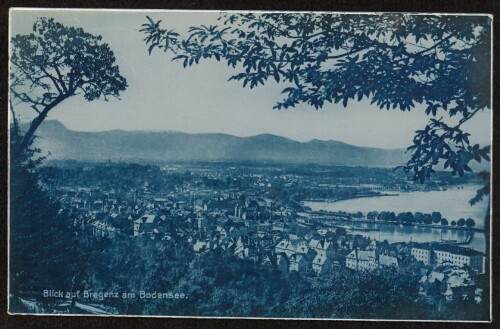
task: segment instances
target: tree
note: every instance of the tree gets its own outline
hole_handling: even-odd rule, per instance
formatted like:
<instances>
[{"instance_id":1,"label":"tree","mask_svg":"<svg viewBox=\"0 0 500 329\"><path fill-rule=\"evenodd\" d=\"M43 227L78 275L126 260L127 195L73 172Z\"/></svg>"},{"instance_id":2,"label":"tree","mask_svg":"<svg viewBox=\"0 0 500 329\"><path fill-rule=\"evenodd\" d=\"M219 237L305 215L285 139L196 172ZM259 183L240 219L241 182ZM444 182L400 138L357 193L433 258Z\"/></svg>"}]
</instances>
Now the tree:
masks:
<instances>
[{"instance_id":1,"label":"tree","mask_svg":"<svg viewBox=\"0 0 500 329\"><path fill-rule=\"evenodd\" d=\"M465 220L464 218L460 218L457 222L457 226L461 227L465 225Z\"/></svg>"},{"instance_id":2,"label":"tree","mask_svg":"<svg viewBox=\"0 0 500 329\"><path fill-rule=\"evenodd\" d=\"M351 271L345 268L340 268L328 275L323 275L311 280L311 286L301 290L298 286L294 288L292 296L285 303L285 308L289 314L298 317L315 318L319 317L338 318L393 318L397 312L397 318L407 318L415 313L415 301L418 291L418 273L413 267L405 266L396 270L390 269L384 269L373 271Z\"/></svg>"},{"instance_id":3,"label":"tree","mask_svg":"<svg viewBox=\"0 0 500 329\"><path fill-rule=\"evenodd\" d=\"M447 219L446 218L442 218L441 221L441 225L443 226L447 226L449 224Z\"/></svg>"},{"instance_id":4,"label":"tree","mask_svg":"<svg viewBox=\"0 0 500 329\"><path fill-rule=\"evenodd\" d=\"M432 223L436 224L439 223L440 223L442 216L440 212L432 212L431 216L432 218Z\"/></svg>"},{"instance_id":5,"label":"tree","mask_svg":"<svg viewBox=\"0 0 500 329\"><path fill-rule=\"evenodd\" d=\"M57 201L51 200L47 192L39 186L39 175L36 170L45 157L36 157L40 150L32 147L35 132L50 111L66 99L75 95L82 94L86 100L90 101L111 96L118 97L120 92L127 87L126 80L120 75L118 67L114 65L115 57L107 44L101 44L101 37L86 33L80 28L66 27L47 18L40 18L33 24L33 33L26 35L16 35L11 41L9 106L11 111L10 158L10 230L11 247L9 256L10 264L11 294L36 294L31 296L38 296L40 291L49 287L70 291L77 290L88 267L86 262L90 254L86 239L78 235L75 219L61 207ZM35 117L25 134L20 130L16 111L18 106L22 108L29 107L35 112Z\"/></svg>"},{"instance_id":6,"label":"tree","mask_svg":"<svg viewBox=\"0 0 500 329\"><path fill-rule=\"evenodd\" d=\"M431 223L432 225L432 215L428 214L424 214L423 216L423 220L424 224L430 225Z\"/></svg>"},{"instance_id":7,"label":"tree","mask_svg":"<svg viewBox=\"0 0 500 329\"><path fill-rule=\"evenodd\" d=\"M150 53L156 49L173 55L172 60L181 61L185 68L206 59L215 59L241 71L229 78L252 88L272 80L286 85L283 91L285 98L274 106L278 109L285 109L304 103L319 109L326 103L341 103L345 108L350 100L359 101L366 97L381 109L397 109L410 112L417 104L423 105L429 118L428 124L415 132L413 143L407 150L411 153L410 159L403 167L405 171L413 173L413 179L423 183L439 166L461 176L471 171L471 162L490 161L490 147L472 143L469 135L462 127L479 112L491 109L491 17L478 15L416 15L397 13L370 15L329 13L224 13L219 18L223 25L190 27L189 35L183 38L173 30L160 27L161 21L155 21L149 17L142 29ZM485 184L469 202L473 204L490 194L489 172L480 172ZM489 209L485 221L486 254L489 255ZM426 224L431 224L431 216L422 218Z\"/></svg>"},{"instance_id":8,"label":"tree","mask_svg":"<svg viewBox=\"0 0 500 329\"><path fill-rule=\"evenodd\" d=\"M465 222L465 224L467 227L471 227L475 226L475 222L472 218L468 218Z\"/></svg>"},{"instance_id":9,"label":"tree","mask_svg":"<svg viewBox=\"0 0 500 329\"><path fill-rule=\"evenodd\" d=\"M450 222L451 226L456 226L457 224L458 223L454 220L453 220Z\"/></svg>"},{"instance_id":10,"label":"tree","mask_svg":"<svg viewBox=\"0 0 500 329\"><path fill-rule=\"evenodd\" d=\"M420 223L424 222L423 221L423 218L424 216L422 212L415 212L414 217L415 222Z\"/></svg>"},{"instance_id":11,"label":"tree","mask_svg":"<svg viewBox=\"0 0 500 329\"><path fill-rule=\"evenodd\" d=\"M360 211L357 212L351 215L355 218L361 218L363 217L363 213Z\"/></svg>"},{"instance_id":12,"label":"tree","mask_svg":"<svg viewBox=\"0 0 500 329\"><path fill-rule=\"evenodd\" d=\"M410 212L402 212L404 213L400 213L397 215L397 219L399 223L412 223L414 220L414 215Z\"/></svg>"},{"instance_id":13,"label":"tree","mask_svg":"<svg viewBox=\"0 0 500 329\"><path fill-rule=\"evenodd\" d=\"M31 149L31 141L26 151L15 156L11 154L12 159L9 170L11 179L9 187L9 230L10 248L9 253L10 275L10 295L17 296L38 297L41 291L50 287L67 291L71 291L75 288L75 284L83 270L82 261L82 256L87 250L78 236L72 219L66 210L62 210L59 202L51 199L45 190L40 187L38 173L33 171L42 159L32 160L38 150ZM14 129L11 133L11 143L15 143L19 138Z\"/></svg>"},{"instance_id":14,"label":"tree","mask_svg":"<svg viewBox=\"0 0 500 329\"><path fill-rule=\"evenodd\" d=\"M14 119L16 115L14 108L18 105L27 105L36 112L34 118L29 127L16 146L21 150L26 150L37 129L51 110L65 100L73 96L81 94L88 102L102 98L107 100L108 96L119 97L121 91L125 90L127 86L126 79L120 75L119 68L115 64L115 56L107 44L101 42L102 37L86 33L82 28L68 27L56 22L51 18L40 18L34 24L32 33L25 35L17 35L11 39L11 53L10 62L11 70L10 81L11 109Z\"/></svg>"},{"instance_id":15,"label":"tree","mask_svg":"<svg viewBox=\"0 0 500 329\"><path fill-rule=\"evenodd\" d=\"M174 30L164 29L150 17L141 30L151 53L155 48L174 55L173 60L182 61L184 68L205 59L222 60L234 68L242 68L243 72L234 75L228 80L237 80L252 88L271 80L288 85L282 92L286 97L274 106L278 109L286 109L304 102L319 109L326 103L342 103L345 108L349 101L368 98L380 108L409 111L418 104L425 104L425 113L431 117L425 128L416 132L412 145L407 149L413 154L404 169L421 182L430 177L437 165L441 165L462 176L465 171L472 171L469 165L471 161L489 160L489 146L472 145L462 126L479 112L490 108L491 66L491 18L484 16L464 16L412 15L395 13L379 15L300 13L230 13L221 15L222 25L191 27L188 36L183 39ZM444 120L443 114L457 118L458 123L452 124Z\"/></svg>"}]
</instances>

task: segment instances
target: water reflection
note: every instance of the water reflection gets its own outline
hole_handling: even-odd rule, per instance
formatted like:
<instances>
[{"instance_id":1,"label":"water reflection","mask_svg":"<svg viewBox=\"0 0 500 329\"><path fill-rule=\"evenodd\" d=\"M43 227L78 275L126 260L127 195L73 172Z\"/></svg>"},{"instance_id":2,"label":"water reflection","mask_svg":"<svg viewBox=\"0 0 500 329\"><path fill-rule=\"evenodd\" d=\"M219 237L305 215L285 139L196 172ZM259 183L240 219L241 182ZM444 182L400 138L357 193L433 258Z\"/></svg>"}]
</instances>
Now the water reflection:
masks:
<instances>
[{"instance_id":1,"label":"water reflection","mask_svg":"<svg viewBox=\"0 0 500 329\"><path fill-rule=\"evenodd\" d=\"M331 211L344 211L352 213L360 211L365 215L371 211L392 211L396 213L409 211L413 212L431 213L438 210L449 222L462 218L474 218L477 228L484 228L484 218L487 212L488 203L486 199L473 206L469 206L469 201L481 186L473 185L466 185L462 188L451 188L445 191L417 192L404 192L394 196L353 199L329 203L325 202L305 202L305 205L316 211L322 210ZM366 224L381 230L379 231L355 231L355 233L370 237L381 241L386 240L390 242L407 242L411 241L420 242L437 241L441 239L462 241L466 239L468 231L464 230L443 229L423 227L376 224ZM474 232L474 237L468 246L480 251L485 251L485 243L484 232Z\"/></svg>"},{"instance_id":2,"label":"water reflection","mask_svg":"<svg viewBox=\"0 0 500 329\"><path fill-rule=\"evenodd\" d=\"M482 201L473 206L469 206L469 201L480 187L475 185L467 185L462 189L455 188L444 191L418 192L394 192L400 194L393 196L373 197L353 199L330 203L320 202L305 202L305 205L310 207L314 210L321 210L336 211L340 210L353 213L359 211L366 213L372 211L394 211L395 213L406 212L417 212L430 213L434 211L438 211L451 222L460 218L473 218L476 222L477 227L482 228L488 205L487 199Z\"/></svg>"},{"instance_id":3,"label":"water reflection","mask_svg":"<svg viewBox=\"0 0 500 329\"><path fill-rule=\"evenodd\" d=\"M407 226L403 226L391 224L359 224L354 226L355 227L374 229L379 229L376 231L360 231L354 230L352 234L359 234L380 241L386 240L391 243L398 242L425 242L447 240L455 240L461 242L466 240L468 234L472 233L471 231L462 230L444 229L424 227ZM464 247L468 247L485 252L485 238L483 232L473 232L473 233L473 237L469 245L463 245Z\"/></svg>"}]
</instances>

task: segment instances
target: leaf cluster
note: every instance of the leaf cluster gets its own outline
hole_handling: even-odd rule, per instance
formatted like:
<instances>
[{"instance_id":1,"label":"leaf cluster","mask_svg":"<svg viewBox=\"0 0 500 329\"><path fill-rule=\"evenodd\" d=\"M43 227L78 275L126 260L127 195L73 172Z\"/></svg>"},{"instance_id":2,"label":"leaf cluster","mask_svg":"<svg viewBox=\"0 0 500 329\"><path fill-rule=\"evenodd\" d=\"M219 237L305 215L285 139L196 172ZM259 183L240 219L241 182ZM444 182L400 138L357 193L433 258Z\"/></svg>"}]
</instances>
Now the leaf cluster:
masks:
<instances>
[{"instance_id":1,"label":"leaf cluster","mask_svg":"<svg viewBox=\"0 0 500 329\"><path fill-rule=\"evenodd\" d=\"M184 67L199 63L203 59L215 59L241 71L229 78L252 88L266 83L270 80L286 85L282 91L284 99L276 103L275 109L287 109L300 104L307 104L319 110L327 103L342 104L345 108L350 101L358 102L366 98L381 109L410 111L420 104L425 107L425 113L432 118L426 128L416 132L413 145L407 149L413 155L404 170L414 172L414 179L423 182L434 171L434 167L442 162L445 167L460 175L470 170L469 161L489 160L488 146L471 145L468 135L461 126L479 112L490 108L491 70L491 20L488 16L440 15L414 15L398 13L373 14L311 13L222 13L219 18L221 25L192 27L184 38L160 28L160 23L151 19L142 26L150 52L157 47L175 54L172 60L183 62ZM445 113L450 117L456 117L459 123L450 127L435 117ZM156 40L164 40L163 45Z\"/></svg>"},{"instance_id":2,"label":"leaf cluster","mask_svg":"<svg viewBox=\"0 0 500 329\"><path fill-rule=\"evenodd\" d=\"M50 18L39 18L34 24L32 33L24 35L16 35L11 40L11 50L10 63L12 72L11 79L11 93L21 102L29 104L33 109L39 113L56 101L64 99L77 94L82 94L86 100L91 101L110 96L119 97L120 93L127 87L126 79L121 75L118 67L115 63L116 59L108 44L103 43L100 35L96 36L86 32L82 28L68 27L63 25Z\"/></svg>"}]
</instances>

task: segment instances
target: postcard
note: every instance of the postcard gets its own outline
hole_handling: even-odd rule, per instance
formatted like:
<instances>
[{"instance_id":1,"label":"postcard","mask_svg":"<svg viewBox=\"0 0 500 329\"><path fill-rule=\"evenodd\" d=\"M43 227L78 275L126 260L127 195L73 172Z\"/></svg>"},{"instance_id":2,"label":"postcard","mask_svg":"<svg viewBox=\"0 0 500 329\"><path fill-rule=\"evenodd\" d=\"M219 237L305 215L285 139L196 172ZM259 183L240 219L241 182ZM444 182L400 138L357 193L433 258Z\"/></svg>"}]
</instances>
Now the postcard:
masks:
<instances>
[{"instance_id":1,"label":"postcard","mask_svg":"<svg viewBox=\"0 0 500 329\"><path fill-rule=\"evenodd\" d=\"M10 14L9 57L9 247L8 306L9 314L231 318L490 322L491 318L491 226L490 215L492 116L492 16L475 14L129 10L107 10L12 8Z\"/></svg>"}]
</instances>

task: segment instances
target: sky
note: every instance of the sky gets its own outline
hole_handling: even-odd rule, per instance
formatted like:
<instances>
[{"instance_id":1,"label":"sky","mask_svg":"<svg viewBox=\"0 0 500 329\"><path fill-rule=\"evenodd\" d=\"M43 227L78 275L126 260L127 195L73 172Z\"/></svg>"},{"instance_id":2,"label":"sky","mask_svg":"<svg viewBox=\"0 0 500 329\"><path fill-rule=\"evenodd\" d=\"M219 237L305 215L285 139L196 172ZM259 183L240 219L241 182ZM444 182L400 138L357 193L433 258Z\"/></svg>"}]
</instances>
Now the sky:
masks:
<instances>
[{"instance_id":1,"label":"sky","mask_svg":"<svg viewBox=\"0 0 500 329\"><path fill-rule=\"evenodd\" d=\"M34 21L39 17L53 17L56 21L69 26L82 27L86 32L102 35L104 41L114 51L121 74L126 77L129 85L118 100L86 102L81 95L69 98L52 110L47 119L58 120L70 129L79 131L130 130L171 130L192 133L225 133L242 137L268 133L286 137L303 142L315 139L324 140L336 140L359 146L387 148L404 148L410 146L415 131L424 127L430 118L424 114L424 106L418 106L410 112L395 110L381 110L367 100L359 102L350 101L346 109L340 104L326 104L320 111L304 104L288 110L272 109L276 102L282 100L281 90L286 86L268 80L267 85L252 89L242 87L242 82L227 81L230 76L239 72L217 61L209 61L184 69L181 62L172 62L164 53L156 51L150 56L143 40L144 35L139 31L147 15L156 20L161 19L163 26L183 34L187 32L189 26L217 24L218 13L203 11L194 12L176 11L29 10L13 9L11 13L10 30L11 35L30 33ZM478 114L464 127L472 136L472 141L482 144L491 144L491 111L487 110ZM22 121L30 120L34 112L29 109L22 109L18 111Z\"/></svg>"}]
</instances>

